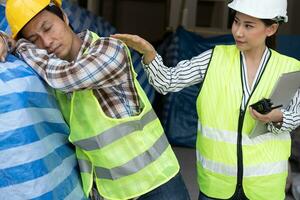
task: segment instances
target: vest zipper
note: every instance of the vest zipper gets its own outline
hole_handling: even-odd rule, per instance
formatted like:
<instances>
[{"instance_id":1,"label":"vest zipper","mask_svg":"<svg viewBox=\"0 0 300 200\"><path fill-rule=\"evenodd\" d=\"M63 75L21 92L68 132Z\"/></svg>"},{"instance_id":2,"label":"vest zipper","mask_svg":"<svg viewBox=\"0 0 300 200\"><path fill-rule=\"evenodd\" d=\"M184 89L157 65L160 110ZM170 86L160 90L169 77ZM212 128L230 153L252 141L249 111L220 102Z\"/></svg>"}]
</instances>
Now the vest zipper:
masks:
<instances>
[{"instance_id":1,"label":"vest zipper","mask_svg":"<svg viewBox=\"0 0 300 200\"><path fill-rule=\"evenodd\" d=\"M246 112L241 109L240 110L238 126L237 144L237 166L237 187L242 187L243 171L243 160L242 143L242 130L245 113Z\"/></svg>"},{"instance_id":2,"label":"vest zipper","mask_svg":"<svg viewBox=\"0 0 300 200\"><path fill-rule=\"evenodd\" d=\"M240 108L239 118L238 123L237 145L237 182L235 194L233 195L232 199L236 200L240 200L247 199L247 198L244 193L243 188L243 182L242 184L243 178L243 160L242 141L242 133L243 123L245 115L246 112Z\"/></svg>"},{"instance_id":3,"label":"vest zipper","mask_svg":"<svg viewBox=\"0 0 300 200\"><path fill-rule=\"evenodd\" d=\"M242 185L243 177L243 160L242 141L242 132L244 119L246 111L247 108L251 98L260 81L262 76L263 76L264 72L271 57L271 51L268 59L265 64L265 66L259 78L254 86L245 106L245 110L242 110L242 103L240 106L240 110L238 122L238 126L237 143L237 181L236 190L233 196L232 195L232 199L241 200L248 199L245 194L243 190L243 183ZM243 84L242 65L242 56L240 52L240 69L241 69L240 73L242 88L244 88Z\"/></svg>"},{"instance_id":4,"label":"vest zipper","mask_svg":"<svg viewBox=\"0 0 300 200\"><path fill-rule=\"evenodd\" d=\"M237 138L237 182L235 194L233 196L234 198L232 199L238 198L240 195L240 190L243 190L242 182L243 178L243 160L242 141L242 134L243 124L245 113L245 112L242 108L242 104L241 102L239 115L238 122L238 128L237 133L238 131ZM243 61L242 59L242 55L240 52L240 73L242 88L244 88L243 83L243 77L242 70L243 64L242 66ZM248 106L245 106L245 110L247 107ZM250 98L249 96L249 98L248 101ZM251 93L250 95L252 95ZM247 103L248 105L248 102Z\"/></svg>"}]
</instances>

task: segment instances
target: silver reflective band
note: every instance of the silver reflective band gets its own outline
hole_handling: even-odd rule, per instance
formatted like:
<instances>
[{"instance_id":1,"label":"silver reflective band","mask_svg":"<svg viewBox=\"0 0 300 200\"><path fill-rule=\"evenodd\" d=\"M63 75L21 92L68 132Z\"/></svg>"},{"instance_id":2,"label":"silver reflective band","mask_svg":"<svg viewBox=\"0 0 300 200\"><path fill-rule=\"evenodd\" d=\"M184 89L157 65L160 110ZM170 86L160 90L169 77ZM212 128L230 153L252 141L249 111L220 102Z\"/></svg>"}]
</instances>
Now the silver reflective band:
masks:
<instances>
[{"instance_id":1,"label":"silver reflective band","mask_svg":"<svg viewBox=\"0 0 300 200\"><path fill-rule=\"evenodd\" d=\"M80 172L85 173L90 173L91 175L92 171L92 163L90 161L86 160L78 159L78 163L80 170Z\"/></svg>"},{"instance_id":2,"label":"silver reflective band","mask_svg":"<svg viewBox=\"0 0 300 200\"><path fill-rule=\"evenodd\" d=\"M283 173L288 171L288 161L286 160L282 160L284 161L280 161L272 163L264 163L257 165L244 168L244 177L263 176L265 176L275 174Z\"/></svg>"},{"instance_id":3,"label":"silver reflective band","mask_svg":"<svg viewBox=\"0 0 300 200\"><path fill-rule=\"evenodd\" d=\"M243 170L243 177L265 176L269 175L282 173L287 172L288 166L288 164L286 160L270 163L264 163L258 164L254 166L244 167ZM237 176L237 170L236 166L232 166L210 160L207 159L200 155L199 151L197 151L197 161L202 167L215 173L221 174L229 176Z\"/></svg>"},{"instance_id":4,"label":"silver reflective band","mask_svg":"<svg viewBox=\"0 0 300 200\"><path fill-rule=\"evenodd\" d=\"M237 141L237 132L233 131L227 131L216 129L217 128L203 127L198 121L198 131L204 136L210 139L217 141L230 143L236 145ZM255 145L274 140L275 141L289 141L290 139L290 134L286 133L284 133L276 135L272 132L268 132L260 136L252 138L248 138L250 137L244 133L242 139L242 144L245 145Z\"/></svg>"},{"instance_id":5,"label":"silver reflective band","mask_svg":"<svg viewBox=\"0 0 300 200\"><path fill-rule=\"evenodd\" d=\"M166 150L169 145L168 141L164 133L163 133L159 139L153 144L153 146L143 153L126 163L121 166L120 166L110 169L99 167L95 167L95 172L97 177L101 179L109 179L113 180L136 173L157 159Z\"/></svg>"},{"instance_id":6,"label":"silver reflective band","mask_svg":"<svg viewBox=\"0 0 300 200\"><path fill-rule=\"evenodd\" d=\"M205 158L201 155L200 155L199 151L196 151L197 160L198 164L200 164L203 168L213 172L216 173L225 175L230 176L237 176L237 170L236 166L232 166L226 165L225 164L216 162Z\"/></svg>"},{"instance_id":7,"label":"silver reflective band","mask_svg":"<svg viewBox=\"0 0 300 200\"><path fill-rule=\"evenodd\" d=\"M117 140L130 134L135 131L142 130L145 125L158 118L157 117L155 113L152 109L147 113L139 120L131 121L123 123L117 126L111 128L107 130L96 136L92 137L86 139L73 142L74 145L79 147L84 150L89 151L90 151L102 148L107 145L108 145Z\"/></svg>"}]
</instances>

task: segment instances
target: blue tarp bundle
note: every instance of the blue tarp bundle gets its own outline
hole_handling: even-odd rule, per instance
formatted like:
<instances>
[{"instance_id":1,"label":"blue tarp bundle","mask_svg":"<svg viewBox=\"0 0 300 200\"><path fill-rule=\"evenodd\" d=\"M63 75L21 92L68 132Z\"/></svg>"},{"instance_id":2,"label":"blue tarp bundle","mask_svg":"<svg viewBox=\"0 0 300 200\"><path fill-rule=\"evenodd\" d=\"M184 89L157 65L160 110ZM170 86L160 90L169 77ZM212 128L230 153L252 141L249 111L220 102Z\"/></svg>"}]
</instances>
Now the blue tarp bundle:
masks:
<instances>
[{"instance_id":1,"label":"blue tarp bundle","mask_svg":"<svg viewBox=\"0 0 300 200\"><path fill-rule=\"evenodd\" d=\"M73 199L84 199L74 151L68 141L69 130L63 119L61 114L57 106L55 98L51 91L33 71L25 63L10 55L5 63L0 63L0 199Z\"/></svg>"},{"instance_id":2,"label":"blue tarp bundle","mask_svg":"<svg viewBox=\"0 0 300 200\"><path fill-rule=\"evenodd\" d=\"M0 21L1 19L0 24L0 30L6 32L6 33L10 33L10 29L8 25L7 20L5 18L5 8L1 3L0 5L0 18L1 16Z\"/></svg>"},{"instance_id":3,"label":"blue tarp bundle","mask_svg":"<svg viewBox=\"0 0 300 200\"><path fill-rule=\"evenodd\" d=\"M162 107L161 120L169 140L172 144L182 146L195 147L196 140L197 124L196 101L201 85L199 84L186 88L179 92L166 94L168 95L162 97ZM165 64L170 67L175 66L179 61L191 58L213 47L218 44L230 44L234 43L233 37L230 35L217 36L217 37L204 38L194 33L188 31L181 27L179 27L176 32L166 39L159 49L159 53L163 56ZM278 51L284 54L295 58L300 59L300 36L282 36L280 35L277 41Z\"/></svg>"}]
</instances>

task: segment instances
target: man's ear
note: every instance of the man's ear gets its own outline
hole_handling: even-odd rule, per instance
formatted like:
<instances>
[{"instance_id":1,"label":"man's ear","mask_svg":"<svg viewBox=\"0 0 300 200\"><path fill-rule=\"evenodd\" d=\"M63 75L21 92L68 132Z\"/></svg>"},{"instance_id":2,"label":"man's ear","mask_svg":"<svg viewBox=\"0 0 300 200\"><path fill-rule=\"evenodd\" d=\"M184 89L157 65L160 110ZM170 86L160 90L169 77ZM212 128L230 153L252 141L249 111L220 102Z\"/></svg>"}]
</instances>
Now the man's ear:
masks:
<instances>
[{"instance_id":1,"label":"man's ear","mask_svg":"<svg viewBox=\"0 0 300 200\"><path fill-rule=\"evenodd\" d=\"M69 21L68 17L65 12L61 9L62 13L63 13L63 17L64 21L67 25L69 25Z\"/></svg>"},{"instance_id":2,"label":"man's ear","mask_svg":"<svg viewBox=\"0 0 300 200\"><path fill-rule=\"evenodd\" d=\"M273 35L277 32L279 25L278 23L276 23L272 24L272 25L267 27L267 36L269 37Z\"/></svg>"}]
</instances>

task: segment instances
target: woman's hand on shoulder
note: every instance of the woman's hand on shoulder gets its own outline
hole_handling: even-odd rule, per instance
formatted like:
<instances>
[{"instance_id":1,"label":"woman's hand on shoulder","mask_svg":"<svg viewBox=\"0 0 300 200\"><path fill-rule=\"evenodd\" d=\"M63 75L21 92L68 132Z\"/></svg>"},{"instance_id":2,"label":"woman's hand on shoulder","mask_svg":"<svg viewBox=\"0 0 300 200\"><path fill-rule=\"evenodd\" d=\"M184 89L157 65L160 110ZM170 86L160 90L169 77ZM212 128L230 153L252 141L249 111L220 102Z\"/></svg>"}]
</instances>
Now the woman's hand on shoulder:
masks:
<instances>
[{"instance_id":1,"label":"woman's hand on shoulder","mask_svg":"<svg viewBox=\"0 0 300 200\"><path fill-rule=\"evenodd\" d=\"M121 40L128 46L132 48L145 56L143 61L145 64L149 64L155 58L156 54L156 52L153 46L146 40L142 38L137 35L125 34L113 34L115 35L111 35L111 37Z\"/></svg>"}]
</instances>

